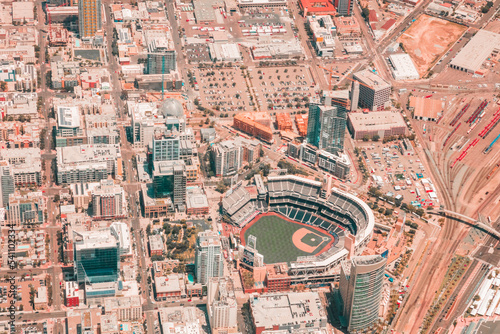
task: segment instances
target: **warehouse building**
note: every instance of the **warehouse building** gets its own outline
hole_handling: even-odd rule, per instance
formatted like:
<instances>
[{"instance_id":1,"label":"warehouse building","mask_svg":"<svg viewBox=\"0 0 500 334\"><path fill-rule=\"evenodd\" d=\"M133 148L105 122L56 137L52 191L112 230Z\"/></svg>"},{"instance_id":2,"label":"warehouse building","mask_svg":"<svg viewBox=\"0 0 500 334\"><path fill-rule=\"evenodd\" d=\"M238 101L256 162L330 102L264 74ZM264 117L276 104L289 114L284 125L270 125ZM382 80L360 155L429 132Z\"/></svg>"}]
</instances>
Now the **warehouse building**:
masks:
<instances>
[{"instance_id":1,"label":"warehouse building","mask_svg":"<svg viewBox=\"0 0 500 334\"><path fill-rule=\"evenodd\" d=\"M410 96L409 103L409 110L412 111L413 117L415 119L427 121L436 121L442 115L444 107L444 102L439 99L426 98L424 97Z\"/></svg>"},{"instance_id":2,"label":"warehouse building","mask_svg":"<svg viewBox=\"0 0 500 334\"><path fill-rule=\"evenodd\" d=\"M455 57L450 63L451 68L470 73L477 73L486 59L493 53L497 53L500 48L500 34L499 34L484 30L479 30L468 43Z\"/></svg>"},{"instance_id":3,"label":"warehouse building","mask_svg":"<svg viewBox=\"0 0 500 334\"><path fill-rule=\"evenodd\" d=\"M393 136L406 135L408 132L405 122L401 114L397 112L375 112L371 113L350 113L348 116L348 129L355 140L361 140L366 136L371 139L373 136L378 135L381 140L387 137Z\"/></svg>"},{"instance_id":4,"label":"warehouse building","mask_svg":"<svg viewBox=\"0 0 500 334\"><path fill-rule=\"evenodd\" d=\"M392 73L395 80L416 80L420 78L419 74L413 62L408 54L403 53L399 54L394 54L389 56L389 62L391 66Z\"/></svg>"},{"instance_id":5,"label":"warehouse building","mask_svg":"<svg viewBox=\"0 0 500 334\"><path fill-rule=\"evenodd\" d=\"M219 61L236 62L242 60L241 54L239 50L238 45L234 43L214 43L209 46L210 57L214 61Z\"/></svg>"}]
</instances>

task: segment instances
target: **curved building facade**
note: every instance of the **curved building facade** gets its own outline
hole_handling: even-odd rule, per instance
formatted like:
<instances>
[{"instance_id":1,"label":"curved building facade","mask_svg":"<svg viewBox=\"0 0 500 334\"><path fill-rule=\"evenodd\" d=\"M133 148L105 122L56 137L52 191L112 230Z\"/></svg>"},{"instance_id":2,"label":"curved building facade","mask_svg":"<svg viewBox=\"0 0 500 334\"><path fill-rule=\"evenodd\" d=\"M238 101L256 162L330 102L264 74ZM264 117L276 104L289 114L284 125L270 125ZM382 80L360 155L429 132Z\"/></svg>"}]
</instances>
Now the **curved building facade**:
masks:
<instances>
[{"instance_id":1,"label":"curved building facade","mask_svg":"<svg viewBox=\"0 0 500 334\"><path fill-rule=\"evenodd\" d=\"M383 285L383 278L387 259L379 255L364 256L355 257L350 260L343 261L341 265L340 288L340 292L342 300L342 315L343 325L346 326L349 332L358 331L366 329L373 325L377 320L379 315L380 303Z\"/></svg>"},{"instance_id":2,"label":"curved building facade","mask_svg":"<svg viewBox=\"0 0 500 334\"><path fill-rule=\"evenodd\" d=\"M352 254L360 254L372 238L375 220L373 213L366 203L355 196L335 188L329 189L327 195L322 196L322 183L293 175L284 176L268 176L266 184L258 188L258 197L249 192L242 186L237 186L226 193L221 204L221 212L224 221L238 227L242 228L261 213L274 212L291 220L320 228L333 236L335 240L330 249L316 256L297 257L297 261L290 262L289 274L293 276L322 275L338 267L343 260L347 259L349 252L346 242L347 235L352 242Z\"/></svg>"}]
</instances>

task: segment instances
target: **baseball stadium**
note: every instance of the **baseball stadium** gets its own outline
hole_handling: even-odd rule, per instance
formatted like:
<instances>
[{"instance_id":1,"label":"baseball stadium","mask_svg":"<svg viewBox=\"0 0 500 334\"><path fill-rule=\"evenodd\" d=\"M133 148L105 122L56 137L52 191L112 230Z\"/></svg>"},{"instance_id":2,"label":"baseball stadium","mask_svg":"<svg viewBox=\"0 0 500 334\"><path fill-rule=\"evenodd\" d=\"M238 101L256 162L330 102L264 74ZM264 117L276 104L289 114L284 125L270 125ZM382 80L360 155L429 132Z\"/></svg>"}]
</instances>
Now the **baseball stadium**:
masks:
<instances>
[{"instance_id":1,"label":"baseball stadium","mask_svg":"<svg viewBox=\"0 0 500 334\"><path fill-rule=\"evenodd\" d=\"M256 241L255 249L266 264L287 262L289 267L289 274L295 276L314 275L327 273L336 268L352 252L359 254L371 239L374 226L374 216L369 207L357 197L335 188L331 188L322 183L293 175L268 176L266 186L259 174L255 176L255 185L249 186L237 185L226 194L222 201L221 209L224 221L240 229L239 237L242 245L248 243L249 237Z\"/></svg>"}]
</instances>

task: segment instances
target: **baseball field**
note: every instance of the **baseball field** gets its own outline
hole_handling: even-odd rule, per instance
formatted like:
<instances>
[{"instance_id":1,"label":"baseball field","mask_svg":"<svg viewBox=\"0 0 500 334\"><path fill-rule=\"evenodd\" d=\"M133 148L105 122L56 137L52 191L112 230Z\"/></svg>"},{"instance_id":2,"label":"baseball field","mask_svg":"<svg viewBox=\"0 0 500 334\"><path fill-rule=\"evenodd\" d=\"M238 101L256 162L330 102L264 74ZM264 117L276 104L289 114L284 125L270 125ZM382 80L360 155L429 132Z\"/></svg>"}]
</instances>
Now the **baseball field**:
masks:
<instances>
[{"instance_id":1,"label":"baseball field","mask_svg":"<svg viewBox=\"0 0 500 334\"><path fill-rule=\"evenodd\" d=\"M316 255L327 249L333 241L333 237L321 229L304 224L292 221L282 216L272 213L268 213L257 217L246 226L241 232L242 241L246 244L249 236L254 235L257 239L257 251L264 256L264 262L267 264L296 261L298 256L309 256Z\"/></svg>"}]
</instances>

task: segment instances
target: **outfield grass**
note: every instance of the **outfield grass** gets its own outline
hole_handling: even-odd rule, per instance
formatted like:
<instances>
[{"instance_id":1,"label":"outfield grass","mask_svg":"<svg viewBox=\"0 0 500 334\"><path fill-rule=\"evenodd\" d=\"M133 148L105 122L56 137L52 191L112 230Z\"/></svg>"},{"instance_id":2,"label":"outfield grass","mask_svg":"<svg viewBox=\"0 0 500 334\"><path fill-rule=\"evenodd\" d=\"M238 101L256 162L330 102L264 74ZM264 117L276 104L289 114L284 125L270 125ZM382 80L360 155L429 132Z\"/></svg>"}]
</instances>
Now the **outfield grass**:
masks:
<instances>
[{"instance_id":1,"label":"outfield grass","mask_svg":"<svg viewBox=\"0 0 500 334\"><path fill-rule=\"evenodd\" d=\"M325 246L331 241L332 237L324 233L319 232L310 227L288 221L276 216L264 216L250 226L244 234L244 238L247 243L250 235L257 237L257 249L264 257L264 262L267 264L282 262L291 262L296 260L300 256L308 256L317 254ZM327 237L327 241L322 241L320 246L312 253L308 253L300 250L293 244L292 237L295 232L301 228L305 228L322 237L313 236L311 233L305 236L309 236L307 244L318 244L314 241L310 240L310 238L317 238Z\"/></svg>"}]
</instances>

